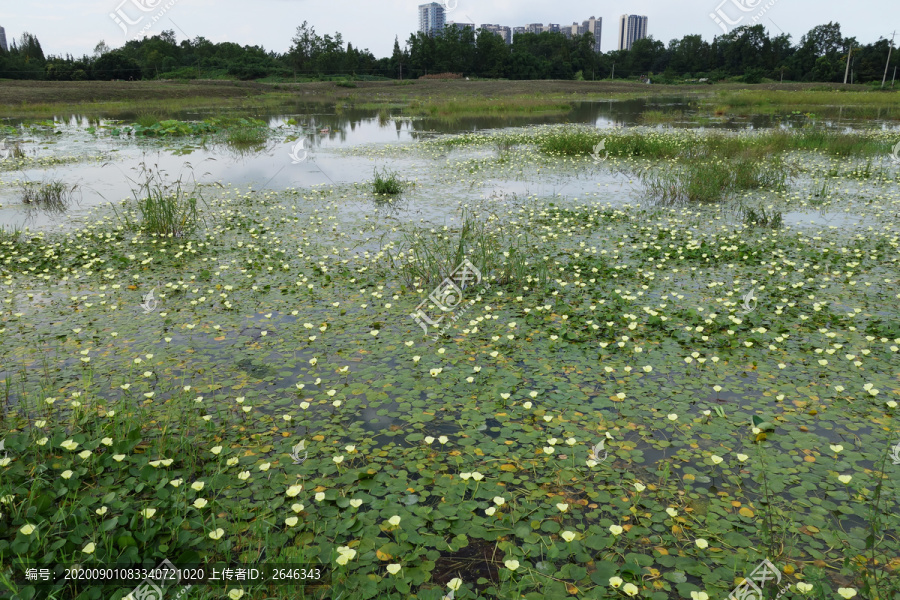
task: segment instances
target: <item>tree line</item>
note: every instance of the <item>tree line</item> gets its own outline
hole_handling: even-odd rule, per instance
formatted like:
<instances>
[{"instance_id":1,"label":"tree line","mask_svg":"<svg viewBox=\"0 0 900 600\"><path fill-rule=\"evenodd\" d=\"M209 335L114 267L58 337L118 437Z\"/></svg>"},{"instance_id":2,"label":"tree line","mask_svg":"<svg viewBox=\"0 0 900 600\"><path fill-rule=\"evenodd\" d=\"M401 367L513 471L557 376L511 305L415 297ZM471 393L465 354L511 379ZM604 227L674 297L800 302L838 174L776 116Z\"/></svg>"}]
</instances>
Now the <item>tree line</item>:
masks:
<instances>
[{"instance_id":1,"label":"tree line","mask_svg":"<svg viewBox=\"0 0 900 600\"><path fill-rule=\"evenodd\" d=\"M630 50L595 53L591 33L568 37L560 33L518 34L508 46L498 35L479 29L448 27L432 37L422 33L411 34L402 48L397 38L391 56L376 58L368 49L362 50L343 40L341 33L320 35L305 21L298 28L287 53L270 52L261 47L224 42L214 43L203 37L177 42L173 30L129 42L114 50L101 41L90 56L45 56L37 37L26 32L5 52L0 48L0 78L58 80L132 80L166 78L209 78L299 80L353 77L358 79L415 78L430 74L448 73L485 78L528 79L578 79L635 78L646 75L660 82L705 78L715 81L734 77L751 84L765 79L819 82L843 82L849 55L853 83L881 81L891 42L885 39L863 45L853 37L844 37L838 23L815 26L794 45L788 33L770 37L762 25L739 27L708 42L695 34L672 40L666 45L651 37L636 41ZM900 62L893 53L891 68Z\"/></svg>"}]
</instances>

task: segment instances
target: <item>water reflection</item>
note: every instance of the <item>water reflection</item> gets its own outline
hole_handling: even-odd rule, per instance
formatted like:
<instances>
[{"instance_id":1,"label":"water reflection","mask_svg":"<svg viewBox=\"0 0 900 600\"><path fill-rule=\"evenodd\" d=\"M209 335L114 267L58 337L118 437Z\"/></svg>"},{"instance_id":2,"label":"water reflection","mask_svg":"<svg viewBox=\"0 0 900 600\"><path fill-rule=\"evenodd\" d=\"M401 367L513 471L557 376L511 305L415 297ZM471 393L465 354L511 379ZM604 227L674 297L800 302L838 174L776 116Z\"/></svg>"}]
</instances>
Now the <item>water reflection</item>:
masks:
<instances>
[{"instance_id":1,"label":"water reflection","mask_svg":"<svg viewBox=\"0 0 900 600\"><path fill-rule=\"evenodd\" d=\"M298 188L327 184L358 184L371 180L373 168L385 166L379 160L337 152L354 146L405 143L444 134L546 124L575 123L605 128L644 125L683 128L739 129L798 128L810 125L810 116L797 111L712 117L696 100L676 96L634 100L577 102L567 114L447 118L417 117L398 107L375 109L349 106L298 103L248 113L247 109L200 109L169 114L164 117L190 121L223 116L252 117L264 121L274 132L263 146L238 147L217 136L147 139L112 133L138 118L138 114L121 113L117 119L71 114L40 122L10 119L4 122L20 128L17 137L29 155L41 159L94 156L108 157L106 161L80 159L73 164L53 165L53 176L69 183L79 183L83 196L77 209L58 214L25 210L16 194L17 182L42 180L49 170L36 164L23 171L3 171L0 180L0 225L40 229L50 226L74 224L86 216L86 209L132 197L133 184L142 161L177 175L189 167L200 182L222 181L256 190ZM517 194L541 193L582 195L605 185L623 185L606 172L583 178L569 176L559 181L546 177L538 181L488 181L489 187ZM878 109L874 119L858 119L841 107L835 107L834 115L816 121L817 126L848 130L864 127L898 128L897 123L889 120L895 111ZM421 158L390 158L391 169L410 172L421 168ZM464 190L449 184L442 192L477 198L486 190ZM292 149L299 139L304 142L305 160L292 160ZM789 224L806 216L789 215Z\"/></svg>"}]
</instances>

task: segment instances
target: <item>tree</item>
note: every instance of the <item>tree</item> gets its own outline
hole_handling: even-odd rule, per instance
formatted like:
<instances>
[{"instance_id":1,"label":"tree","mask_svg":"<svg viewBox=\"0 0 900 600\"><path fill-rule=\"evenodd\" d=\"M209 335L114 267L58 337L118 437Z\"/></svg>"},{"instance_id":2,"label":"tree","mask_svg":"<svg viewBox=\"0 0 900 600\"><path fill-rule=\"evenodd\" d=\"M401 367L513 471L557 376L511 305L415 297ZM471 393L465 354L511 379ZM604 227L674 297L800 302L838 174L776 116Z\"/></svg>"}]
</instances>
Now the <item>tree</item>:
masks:
<instances>
[{"instance_id":1,"label":"tree","mask_svg":"<svg viewBox=\"0 0 900 600\"><path fill-rule=\"evenodd\" d=\"M141 75L141 66L137 61L127 56L121 51L116 50L102 55L94 62L93 69L94 78L102 80L111 80L118 79L123 80L136 79L140 79Z\"/></svg>"},{"instance_id":2,"label":"tree","mask_svg":"<svg viewBox=\"0 0 900 600\"><path fill-rule=\"evenodd\" d=\"M110 48L105 42L104 40L100 40L93 50L93 54L95 58L97 58L102 55L106 53L110 52Z\"/></svg>"}]
</instances>

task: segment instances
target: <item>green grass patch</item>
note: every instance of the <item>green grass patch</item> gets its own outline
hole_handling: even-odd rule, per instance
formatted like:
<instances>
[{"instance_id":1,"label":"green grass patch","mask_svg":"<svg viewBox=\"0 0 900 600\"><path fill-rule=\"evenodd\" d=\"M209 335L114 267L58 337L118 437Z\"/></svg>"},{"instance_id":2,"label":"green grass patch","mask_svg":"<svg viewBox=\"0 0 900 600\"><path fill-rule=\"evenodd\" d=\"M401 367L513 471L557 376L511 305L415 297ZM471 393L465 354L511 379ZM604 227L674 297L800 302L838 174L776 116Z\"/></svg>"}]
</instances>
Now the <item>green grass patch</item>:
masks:
<instances>
[{"instance_id":1,"label":"green grass patch","mask_svg":"<svg viewBox=\"0 0 900 600\"><path fill-rule=\"evenodd\" d=\"M403 190L405 183L400 179L398 174L385 168L382 172L375 169L374 173L373 188L373 192L377 195L393 195L400 194Z\"/></svg>"}]
</instances>

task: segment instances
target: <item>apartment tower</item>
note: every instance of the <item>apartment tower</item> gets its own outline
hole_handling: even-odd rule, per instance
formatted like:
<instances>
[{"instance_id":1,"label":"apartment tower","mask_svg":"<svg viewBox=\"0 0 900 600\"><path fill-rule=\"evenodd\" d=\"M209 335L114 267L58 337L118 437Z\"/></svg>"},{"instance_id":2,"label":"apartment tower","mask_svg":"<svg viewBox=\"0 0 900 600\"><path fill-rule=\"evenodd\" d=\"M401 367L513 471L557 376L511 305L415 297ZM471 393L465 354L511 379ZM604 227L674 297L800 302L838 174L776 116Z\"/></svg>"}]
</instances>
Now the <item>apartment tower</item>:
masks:
<instances>
[{"instance_id":1,"label":"apartment tower","mask_svg":"<svg viewBox=\"0 0 900 600\"><path fill-rule=\"evenodd\" d=\"M636 41L647 37L648 17L637 15L626 15L621 16L619 21L618 44L618 50L631 50L633 43Z\"/></svg>"},{"instance_id":2,"label":"apartment tower","mask_svg":"<svg viewBox=\"0 0 900 600\"><path fill-rule=\"evenodd\" d=\"M444 29L446 22L445 10L443 5L436 2L427 4L419 5L419 27L418 31L430 36L433 36Z\"/></svg>"},{"instance_id":3,"label":"apartment tower","mask_svg":"<svg viewBox=\"0 0 900 600\"><path fill-rule=\"evenodd\" d=\"M601 40L602 18L595 19L592 15L590 18L582 23L581 31L578 33L589 33L593 35L594 41L593 50L599 53L601 49Z\"/></svg>"}]
</instances>

